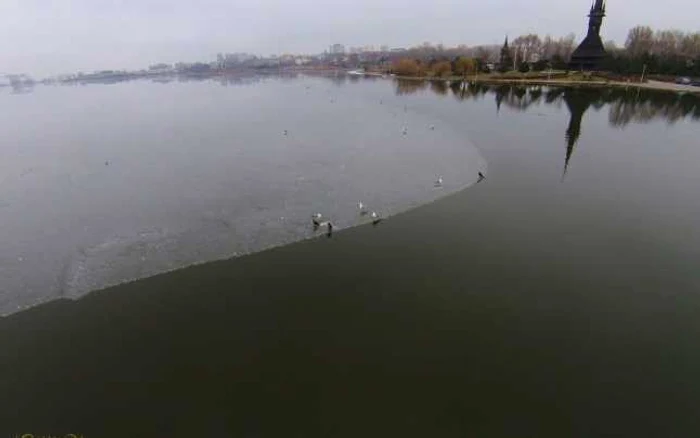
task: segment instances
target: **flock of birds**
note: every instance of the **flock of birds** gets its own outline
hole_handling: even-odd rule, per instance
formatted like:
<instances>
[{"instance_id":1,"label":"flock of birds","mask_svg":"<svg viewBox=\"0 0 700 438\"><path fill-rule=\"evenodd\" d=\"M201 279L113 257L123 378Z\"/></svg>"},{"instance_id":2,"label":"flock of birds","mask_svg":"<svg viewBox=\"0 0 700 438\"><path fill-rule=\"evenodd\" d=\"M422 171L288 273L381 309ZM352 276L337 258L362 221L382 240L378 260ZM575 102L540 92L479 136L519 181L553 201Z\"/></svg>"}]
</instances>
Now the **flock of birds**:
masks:
<instances>
[{"instance_id":1,"label":"flock of birds","mask_svg":"<svg viewBox=\"0 0 700 438\"><path fill-rule=\"evenodd\" d=\"M312 223L315 231L321 228L327 228L327 235L331 235L335 226L333 224L330 220L323 220L324 218L321 213L316 213L311 216ZM364 217L369 216L373 225L378 225L384 219L381 215L375 211L370 211L367 207L363 202L359 201L357 204L357 207L359 215Z\"/></svg>"},{"instance_id":2,"label":"flock of birds","mask_svg":"<svg viewBox=\"0 0 700 438\"><path fill-rule=\"evenodd\" d=\"M324 227L327 231L327 236L331 236L335 227L330 220L324 220L324 216L320 213L314 213L311 217L312 223L314 230L318 230ZM358 212L361 217L369 216L373 225L377 225L384 220L382 216L375 211L370 211L362 201L358 201L357 206ZM440 175L435 181L434 186L440 189L443 185L443 179ZM478 183L485 179L485 176L480 170L478 173ZM402 134L405 136L408 132L408 128L405 124L402 129ZM428 128L432 131L435 131L435 125L430 124ZM284 137L288 135L288 130L284 129L283 133ZM404 112L407 112L407 106L404 104ZM331 98L329 102L334 103L335 99ZM383 105L383 100L379 100L379 104Z\"/></svg>"},{"instance_id":3,"label":"flock of birds","mask_svg":"<svg viewBox=\"0 0 700 438\"><path fill-rule=\"evenodd\" d=\"M327 236L331 236L335 227L330 220L324 220L324 216L320 213L314 213L311 217L312 224L315 231L324 228L327 230ZM358 214L363 217L367 216L371 219L371 223L376 226L385 219L380 214L375 211L370 211L362 201L358 201L357 206ZM437 188L442 188L444 180L441 176L436 179L434 186ZM485 179L485 176L480 170L478 173L478 183Z\"/></svg>"}]
</instances>

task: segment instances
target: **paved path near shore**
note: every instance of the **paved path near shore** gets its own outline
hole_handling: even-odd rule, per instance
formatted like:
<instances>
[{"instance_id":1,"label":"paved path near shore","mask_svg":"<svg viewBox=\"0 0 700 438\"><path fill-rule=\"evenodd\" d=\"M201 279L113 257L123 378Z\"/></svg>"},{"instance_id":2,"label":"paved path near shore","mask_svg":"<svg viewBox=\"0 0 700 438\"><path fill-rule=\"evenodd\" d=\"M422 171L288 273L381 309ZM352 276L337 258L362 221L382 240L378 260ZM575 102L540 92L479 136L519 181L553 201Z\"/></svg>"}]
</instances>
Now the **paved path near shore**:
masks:
<instances>
[{"instance_id":1,"label":"paved path near shore","mask_svg":"<svg viewBox=\"0 0 700 438\"><path fill-rule=\"evenodd\" d=\"M649 80L647 83L636 85L642 88L649 88L672 91L681 92L700 93L700 87L689 85L685 85L673 83L658 81Z\"/></svg>"}]
</instances>

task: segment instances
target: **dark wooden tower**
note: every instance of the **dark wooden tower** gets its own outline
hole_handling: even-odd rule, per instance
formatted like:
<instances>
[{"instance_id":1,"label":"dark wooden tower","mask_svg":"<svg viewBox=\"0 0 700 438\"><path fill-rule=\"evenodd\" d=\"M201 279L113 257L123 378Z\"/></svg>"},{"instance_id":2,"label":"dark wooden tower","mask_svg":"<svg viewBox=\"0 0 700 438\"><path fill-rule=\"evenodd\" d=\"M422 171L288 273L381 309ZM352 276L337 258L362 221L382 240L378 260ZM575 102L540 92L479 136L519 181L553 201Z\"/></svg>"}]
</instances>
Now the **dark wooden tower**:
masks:
<instances>
[{"instance_id":1,"label":"dark wooden tower","mask_svg":"<svg viewBox=\"0 0 700 438\"><path fill-rule=\"evenodd\" d=\"M606 5L604 0L596 0L590 9L588 32L585 38L573 53L570 62L570 68L576 70L594 70L599 69L606 55L606 53L600 36L600 32L605 15Z\"/></svg>"}]
</instances>

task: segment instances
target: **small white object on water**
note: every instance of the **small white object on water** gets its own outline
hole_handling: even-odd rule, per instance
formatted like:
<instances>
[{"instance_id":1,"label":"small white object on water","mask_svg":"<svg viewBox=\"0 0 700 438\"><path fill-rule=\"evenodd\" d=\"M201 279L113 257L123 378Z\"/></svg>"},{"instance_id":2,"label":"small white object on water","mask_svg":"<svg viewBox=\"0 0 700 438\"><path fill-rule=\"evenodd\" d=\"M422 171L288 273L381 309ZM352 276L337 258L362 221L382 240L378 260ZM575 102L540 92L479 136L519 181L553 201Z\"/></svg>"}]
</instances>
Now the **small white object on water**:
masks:
<instances>
[{"instance_id":1,"label":"small white object on water","mask_svg":"<svg viewBox=\"0 0 700 438\"><path fill-rule=\"evenodd\" d=\"M373 211L372 213L371 211L370 217L372 220L372 224L375 225L376 225L382 221L383 219L377 212Z\"/></svg>"},{"instance_id":2,"label":"small white object on water","mask_svg":"<svg viewBox=\"0 0 700 438\"><path fill-rule=\"evenodd\" d=\"M359 209L360 215L362 215L363 216L368 214L367 207L368 206L364 205L361 201L357 203L358 211Z\"/></svg>"},{"instance_id":3,"label":"small white object on water","mask_svg":"<svg viewBox=\"0 0 700 438\"><path fill-rule=\"evenodd\" d=\"M437 187L441 187L443 184L443 178L439 176L435 182L435 186Z\"/></svg>"}]
</instances>

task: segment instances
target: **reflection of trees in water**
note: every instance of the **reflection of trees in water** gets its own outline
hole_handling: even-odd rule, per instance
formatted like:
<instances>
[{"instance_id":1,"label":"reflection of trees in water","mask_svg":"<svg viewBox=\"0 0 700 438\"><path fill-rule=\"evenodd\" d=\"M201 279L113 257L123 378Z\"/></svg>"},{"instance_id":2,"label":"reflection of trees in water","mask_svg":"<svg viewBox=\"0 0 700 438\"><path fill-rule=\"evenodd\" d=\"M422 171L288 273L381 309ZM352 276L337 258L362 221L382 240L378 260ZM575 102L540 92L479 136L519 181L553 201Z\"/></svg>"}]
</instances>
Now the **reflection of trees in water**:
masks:
<instances>
[{"instance_id":1,"label":"reflection of trees in water","mask_svg":"<svg viewBox=\"0 0 700 438\"><path fill-rule=\"evenodd\" d=\"M451 83L450 87L456 100L463 100L470 99L477 100L482 98L489 93L490 89L488 85L473 82L469 83L460 82L459 80Z\"/></svg>"},{"instance_id":2,"label":"reflection of trees in water","mask_svg":"<svg viewBox=\"0 0 700 438\"><path fill-rule=\"evenodd\" d=\"M222 86L235 86L250 85L258 83L262 81L264 77L257 75L226 75L215 78L217 82Z\"/></svg>"},{"instance_id":3,"label":"reflection of trees in water","mask_svg":"<svg viewBox=\"0 0 700 438\"><path fill-rule=\"evenodd\" d=\"M496 104L499 111L502 105L506 105L507 107L521 111L525 111L532 106L539 103L542 97L543 91L541 87L531 87L504 85L499 85L493 90L496 98Z\"/></svg>"},{"instance_id":4,"label":"reflection of trees in water","mask_svg":"<svg viewBox=\"0 0 700 438\"><path fill-rule=\"evenodd\" d=\"M443 96L447 95L448 89L448 85L449 84L444 81L441 80L437 81L431 81L430 84L430 89L435 93L439 95Z\"/></svg>"},{"instance_id":5,"label":"reflection of trees in water","mask_svg":"<svg viewBox=\"0 0 700 438\"><path fill-rule=\"evenodd\" d=\"M545 101L546 103L552 105L550 104L558 103L563 95L566 89L564 88L552 88L548 90L547 91L545 95Z\"/></svg>"},{"instance_id":6,"label":"reflection of trees in water","mask_svg":"<svg viewBox=\"0 0 700 438\"><path fill-rule=\"evenodd\" d=\"M334 85L338 86L342 86L346 84L348 77L344 74L332 74L334 75L323 76L329 79Z\"/></svg>"},{"instance_id":7,"label":"reflection of trees in water","mask_svg":"<svg viewBox=\"0 0 700 438\"><path fill-rule=\"evenodd\" d=\"M292 82L299 78L300 76L301 75L297 72L293 71L282 71L277 73L273 76L280 78L283 82Z\"/></svg>"},{"instance_id":8,"label":"reflection of trees in water","mask_svg":"<svg viewBox=\"0 0 700 438\"><path fill-rule=\"evenodd\" d=\"M408 95L417 93L419 91L426 89L428 84L426 81L420 80L411 80L398 79L396 82L396 95Z\"/></svg>"},{"instance_id":9,"label":"reflection of trees in water","mask_svg":"<svg viewBox=\"0 0 700 438\"><path fill-rule=\"evenodd\" d=\"M498 110L504 104L509 107L519 110L525 110L531 106L540 102L545 93L544 88L539 86L533 87L514 86L505 84L501 85L491 85L480 83L470 83L464 84L457 82L450 85L454 95L459 100L478 100L490 94L494 95Z\"/></svg>"},{"instance_id":10,"label":"reflection of trees in water","mask_svg":"<svg viewBox=\"0 0 700 438\"><path fill-rule=\"evenodd\" d=\"M581 127L585 113L591 106L597 111L609 106L609 122L611 126L624 127L631 123L647 123L654 120L664 120L670 124L686 118L700 121L700 97L694 95L633 88L560 87L556 88L507 84L492 85L472 83L454 83L449 86L457 100L476 100L488 95L494 96L498 112L502 105L520 111L526 111L532 107L542 105L561 107L565 105L571 115L565 132L566 150L564 165L564 177L569 168L576 145L581 135ZM403 85L399 84L396 94L408 94L426 88L425 83L412 81ZM447 87L442 81L429 86L431 90L441 95L446 93Z\"/></svg>"},{"instance_id":11,"label":"reflection of trees in water","mask_svg":"<svg viewBox=\"0 0 700 438\"><path fill-rule=\"evenodd\" d=\"M685 118L700 120L700 98L695 95L630 88L598 88L592 87L570 88L551 88L539 86L470 84L452 83L449 87L458 100L477 99L491 93L495 98L498 111L504 105L515 110L524 111L543 103L559 107L565 102L566 96L576 94L576 99L585 103L586 108L591 106L597 110L609 105L609 121L612 126L623 127L631 123L645 123L655 120L665 120L669 125ZM400 80L396 94L408 94L427 87L419 81L409 81L403 86ZM441 82L433 82L429 88L438 94L445 95L448 86Z\"/></svg>"},{"instance_id":12,"label":"reflection of trees in water","mask_svg":"<svg viewBox=\"0 0 700 438\"><path fill-rule=\"evenodd\" d=\"M411 95L428 88L437 95L445 96L451 91L458 98L464 91L465 87L461 81L452 81L454 82L439 80L431 81L404 79L397 79L395 82L397 95Z\"/></svg>"},{"instance_id":13,"label":"reflection of trees in water","mask_svg":"<svg viewBox=\"0 0 700 438\"><path fill-rule=\"evenodd\" d=\"M300 77L310 77L330 82L333 86L340 87L344 86L348 81L348 76L344 72L328 71L310 71L299 74Z\"/></svg>"},{"instance_id":14,"label":"reflection of trees in water","mask_svg":"<svg viewBox=\"0 0 700 438\"><path fill-rule=\"evenodd\" d=\"M651 93L645 90L628 91L624 94L610 103L609 121L612 126L623 127L632 122L641 123L646 123L655 119L662 119L671 124L688 117L696 120L700 119L700 106L698 98L689 94L679 95L672 93Z\"/></svg>"},{"instance_id":15,"label":"reflection of trees in water","mask_svg":"<svg viewBox=\"0 0 700 438\"><path fill-rule=\"evenodd\" d=\"M163 77L157 77L152 79L151 82L161 84L168 84L174 81L174 78L170 76L165 76Z\"/></svg>"},{"instance_id":16,"label":"reflection of trees in water","mask_svg":"<svg viewBox=\"0 0 700 438\"><path fill-rule=\"evenodd\" d=\"M33 92L34 90L34 86L33 84L31 85L14 85L11 87L12 91L12 94L28 94Z\"/></svg>"},{"instance_id":17,"label":"reflection of trees in water","mask_svg":"<svg viewBox=\"0 0 700 438\"><path fill-rule=\"evenodd\" d=\"M0 73L0 79L5 79L8 83L11 88L13 94L27 94L33 92L34 90L35 81L32 78L25 74L14 74L4 75Z\"/></svg>"},{"instance_id":18,"label":"reflection of trees in water","mask_svg":"<svg viewBox=\"0 0 700 438\"><path fill-rule=\"evenodd\" d=\"M498 111L504 105L517 110L526 110L531 106L539 103L545 94L545 89L539 86L535 87L529 87L506 85L489 85L477 83L472 83L465 86L460 86L456 87L452 85L455 97L460 100L467 100L471 99L475 100L480 99L490 94L494 95L496 104Z\"/></svg>"},{"instance_id":19,"label":"reflection of trees in water","mask_svg":"<svg viewBox=\"0 0 700 438\"><path fill-rule=\"evenodd\" d=\"M383 80L384 79L382 76L376 75L363 75L358 77L365 82L375 82L379 80Z\"/></svg>"},{"instance_id":20,"label":"reflection of trees in water","mask_svg":"<svg viewBox=\"0 0 700 438\"><path fill-rule=\"evenodd\" d=\"M451 81L449 88L452 92L452 94L458 98L459 100L459 95L460 95L463 89L467 87L466 83L463 83L459 81L453 81L452 83Z\"/></svg>"},{"instance_id":21,"label":"reflection of trees in water","mask_svg":"<svg viewBox=\"0 0 700 438\"><path fill-rule=\"evenodd\" d=\"M542 97L543 93L543 90L541 86L537 86L539 87L534 87L529 89L529 94L530 98L533 103L538 103Z\"/></svg>"}]
</instances>

